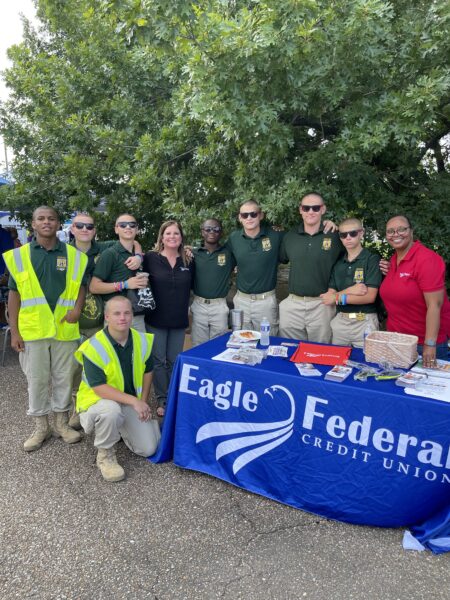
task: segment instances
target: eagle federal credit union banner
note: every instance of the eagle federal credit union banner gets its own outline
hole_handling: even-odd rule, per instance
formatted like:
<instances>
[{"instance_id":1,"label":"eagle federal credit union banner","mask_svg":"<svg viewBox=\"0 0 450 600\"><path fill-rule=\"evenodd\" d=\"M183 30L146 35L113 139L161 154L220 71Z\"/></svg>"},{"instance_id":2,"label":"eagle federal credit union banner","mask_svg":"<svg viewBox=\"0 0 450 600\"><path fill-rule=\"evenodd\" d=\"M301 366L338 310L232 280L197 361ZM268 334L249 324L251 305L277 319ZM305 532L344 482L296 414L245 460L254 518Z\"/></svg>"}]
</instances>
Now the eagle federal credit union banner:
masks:
<instances>
[{"instance_id":1,"label":"eagle federal credit union banner","mask_svg":"<svg viewBox=\"0 0 450 600\"><path fill-rule=\"evenodd\" d=\"M323 516L352 523L396 527L422 522L450 503L450 405L430 399L408 396L392 382L355 382L351 378L340 384L317 378L301 378L293 363L279 358L266 358L262 365L249 367L209 360L221 350L217 343L201 346L180 355L175 367L161 445L154 462L170 459L173 444L173 460L179 466L207 473L250 491ZM324 373L330 367L320 367Z\"/></svg>"}]
</instances>

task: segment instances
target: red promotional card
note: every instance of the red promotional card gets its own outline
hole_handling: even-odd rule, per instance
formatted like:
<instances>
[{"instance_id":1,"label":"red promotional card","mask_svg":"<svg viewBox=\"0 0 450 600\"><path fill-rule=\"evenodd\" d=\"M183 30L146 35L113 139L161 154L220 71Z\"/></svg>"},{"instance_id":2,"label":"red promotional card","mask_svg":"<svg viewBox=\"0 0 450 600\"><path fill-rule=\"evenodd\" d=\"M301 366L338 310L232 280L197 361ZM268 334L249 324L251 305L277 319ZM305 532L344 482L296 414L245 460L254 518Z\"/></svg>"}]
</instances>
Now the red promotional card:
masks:
<instances>
[{"instance_id":1,"label":"red promotional card","mask_svg":"<svg viewBox=\"0 0 450 600\"><path fill-rule=\"evenodd\" d=\"M292 362L299 363L311 363L334 366L337 365L344 365L346 360L350 359L351 347L347 347L328 345L313 344L304 342L300 342L296 350L290 359Z\"/></svg>"}]
</instances>

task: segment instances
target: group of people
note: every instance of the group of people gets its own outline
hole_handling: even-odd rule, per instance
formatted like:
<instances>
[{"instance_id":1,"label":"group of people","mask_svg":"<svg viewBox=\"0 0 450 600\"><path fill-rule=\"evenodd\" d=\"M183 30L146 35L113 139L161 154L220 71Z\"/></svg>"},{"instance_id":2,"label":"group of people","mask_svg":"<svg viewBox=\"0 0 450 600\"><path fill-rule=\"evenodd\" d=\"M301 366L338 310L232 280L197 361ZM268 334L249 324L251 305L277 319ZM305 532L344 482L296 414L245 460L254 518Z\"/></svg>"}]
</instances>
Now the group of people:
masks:
<instances>
[{"instance_id":1,"label":"group of people","mask_svg":"<svg viewBox=\"0 0 450 600\"><path fill-rule=\"evenodd\" d=\"M217 218L206 219L201 226L202 245L197 248L187 247L182 226L175 220L166 221L160 228L154 249L144 254L136 238L140 230L134 215L120 214L115 223L116 241L97 242L93 216L79 212L71 222L72 244L65 244L58 239L60 220L54 208L41 206L33 212L34 241L3 254L9 274L9 317L12 347L19 352L20 363L28 381L29 415L35 419L35 429L24 445L25 451L36 451L53 433L47 416L54 412L53 432L69 444L81 441L80 426L88 433L93 432L99 470L107 481L120 481L125 475L115 456L115 445L121 438L134 453L147 457L155 452L160 436L158 421L153 419L147 402L152 382L157 402L157 417L163 417L173 365L184 343L192 291L192 342L195 346L229 330L227 297L233 271L237 269L234 307L243 310L243 328L259 330L263 318L269 319L273 336L361 347L366 329L378 330L377 303L379 293L388 312L387 329L418 336L425 366L434 366L437 357L447 358L450 306L445 290L445 264L441 257L413 239L412 224L403 216L394 217L387 222L386 239L395 251L389 264L362 246L364 228L359 218L347 218L337 226L324 220L326 205L320 193L306 194L299 203L300 224L288 233L266 225L260 204L253 200L242 203L237 217L242 227L232 232L224 244L222 224ZM279 263L290 263L288 297L278 305L275 290ZM137 301L151 294L154 301L149 309ZM77 398L75 412L70 416L73 392ZM94 314L99 304L105 307ZM53 391L49 398L49 381Z\"/></svg>"}]
</instances>

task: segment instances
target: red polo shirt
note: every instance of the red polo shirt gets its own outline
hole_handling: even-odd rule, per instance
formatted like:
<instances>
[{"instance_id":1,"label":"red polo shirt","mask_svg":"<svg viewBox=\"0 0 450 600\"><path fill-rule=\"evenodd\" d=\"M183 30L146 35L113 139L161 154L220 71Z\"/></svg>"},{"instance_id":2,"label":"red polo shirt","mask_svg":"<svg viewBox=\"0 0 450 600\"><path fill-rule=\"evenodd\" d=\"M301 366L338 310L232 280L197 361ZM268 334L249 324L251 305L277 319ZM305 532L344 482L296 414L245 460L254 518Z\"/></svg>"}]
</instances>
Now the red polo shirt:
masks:
<instances>
[{"instance_id":1,"label":"red polo shirt","mask_svg":"<svg viewBox=\"0 0 450 600\"><path fill-rule=\"evenodd\" d=\"M387 325L388 331L417 335L419 339L419 344L423 344L426 331L426 316L427 308L423 293L445 289L445 262L439 255L422 245L419 241L415 241L406 255L397 266L396 252L391 258L389 271L380 287L380 295L385 305L388 314ZM439 333L436 342L440 343L446 341L450 315L450 304L446 293L441 312L441 317Z\"/></svg>"}]
</instances>

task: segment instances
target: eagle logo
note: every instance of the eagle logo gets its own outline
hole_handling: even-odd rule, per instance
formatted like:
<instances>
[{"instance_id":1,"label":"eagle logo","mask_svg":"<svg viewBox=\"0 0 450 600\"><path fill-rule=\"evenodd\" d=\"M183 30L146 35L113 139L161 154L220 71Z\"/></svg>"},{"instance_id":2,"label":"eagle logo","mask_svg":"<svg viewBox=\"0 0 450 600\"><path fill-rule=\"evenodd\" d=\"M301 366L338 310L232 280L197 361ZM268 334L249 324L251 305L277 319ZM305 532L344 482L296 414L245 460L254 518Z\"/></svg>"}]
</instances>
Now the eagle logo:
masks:
<instances>
[{"instance_id":1,"label":"eagle logo","mask_svg":"<svg viewBox=\"0 0 450 600\"><path fill-rule=\"evenodd\" d=\"M264 390L264 393L277 402L281 399L280 395L289 399L291 411L288 418L282 421L261 423L224 422L212 422L204 425L197 430L196 443L200 443L205 440L216 437L225 439L219 442L216 447L216 460L220 460L224 456L236 452L241 451L239 455L233 462L233 473L235 474L249 463L287 441L293 433L293 427L295 412L295 401L290 391L281 385L272 385Z\"/></svg>"}]
</instances>

